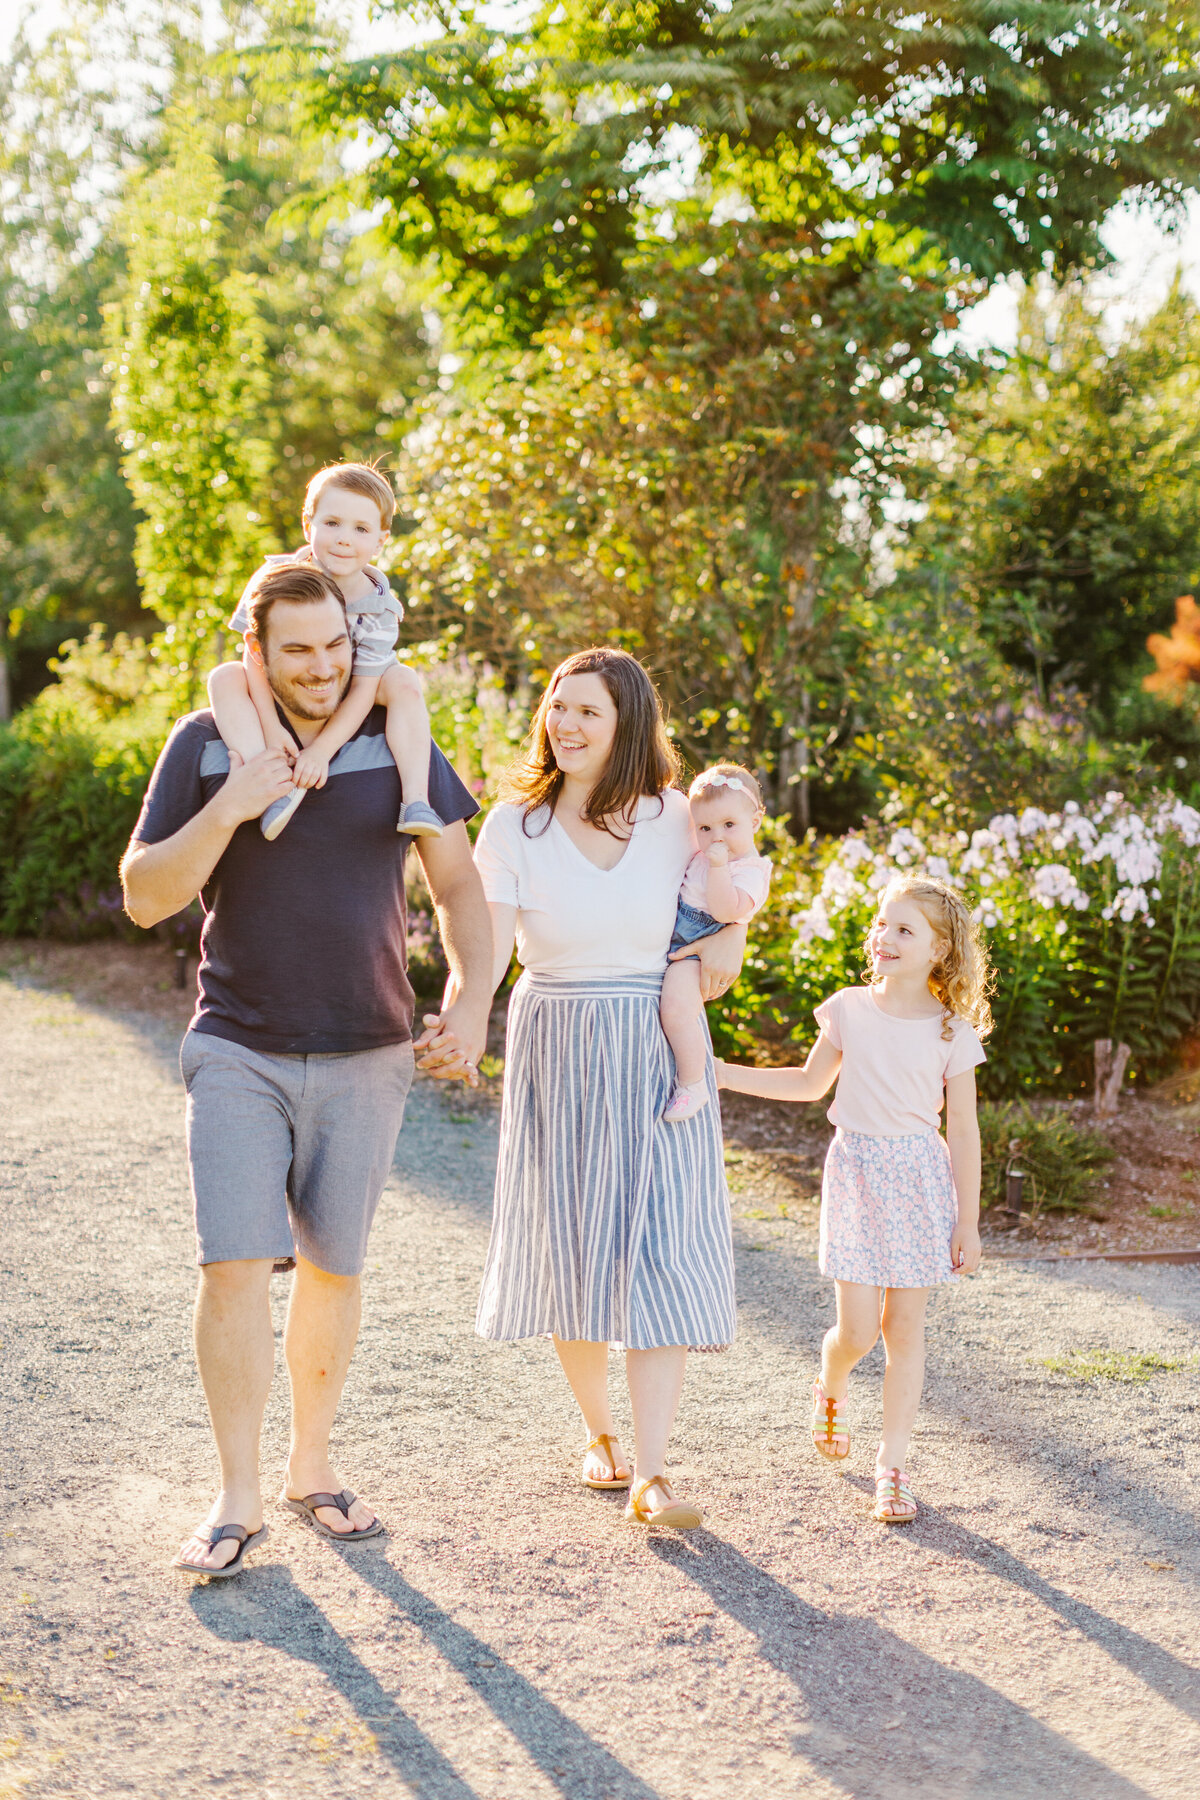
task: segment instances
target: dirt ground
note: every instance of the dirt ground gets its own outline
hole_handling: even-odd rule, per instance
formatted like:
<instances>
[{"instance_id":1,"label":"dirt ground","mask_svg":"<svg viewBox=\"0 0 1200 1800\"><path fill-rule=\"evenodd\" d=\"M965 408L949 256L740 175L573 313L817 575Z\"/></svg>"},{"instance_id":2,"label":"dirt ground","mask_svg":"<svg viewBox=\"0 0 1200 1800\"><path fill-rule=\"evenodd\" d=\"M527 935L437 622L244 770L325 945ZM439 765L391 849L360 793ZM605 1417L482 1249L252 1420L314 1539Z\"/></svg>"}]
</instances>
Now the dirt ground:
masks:
<instances>
[{"instance_id":1,"label":"dirt ground","mask_svg":"<svg viewBox=\"0 0 1200 1800\"><path fill-rule=\"evenodd\" d=\"M191 1241L175 1048L190 1005L172 986L169 951L7 948L0 960L0 1245L3 1533L0 1551L0 1800L46 1796L418 1796L422 1800L996 1800L1191 1800L1200 1733L1196 1406L1200 1400L1200 1270L1190 1267L1038 1264L989 1256L979 1279L941 1290L931 1306L928 1390L909 1467L924 1511L915 1527L887 1531L868 1516L882 1366L877 1349L855 1379L852 1470L839 1480L807 1449L805 1396L832 1299L812 1260L819 1138L763 1144L764 1113L728 1115L740 1302L739 1342L728 1355L693 1359L671 1474L710 1509L706 1529L684 1537L623 1526L619 1500L577 1486L581 1434L547 1345L484 1345L470 1329L487 1232L496 1125L493 1099L418 1084L372 1243L362 1336L336 1437L341 1470L390 1525L383 1541L340 1552L270 1505L271 1536L236 1583L190 1583L165 1565L208 1501L214 1462L190 1352ZM264 1433L268 1493L278 1483L287 1431L282 1368Z\"/></svg>"}]
</instances>

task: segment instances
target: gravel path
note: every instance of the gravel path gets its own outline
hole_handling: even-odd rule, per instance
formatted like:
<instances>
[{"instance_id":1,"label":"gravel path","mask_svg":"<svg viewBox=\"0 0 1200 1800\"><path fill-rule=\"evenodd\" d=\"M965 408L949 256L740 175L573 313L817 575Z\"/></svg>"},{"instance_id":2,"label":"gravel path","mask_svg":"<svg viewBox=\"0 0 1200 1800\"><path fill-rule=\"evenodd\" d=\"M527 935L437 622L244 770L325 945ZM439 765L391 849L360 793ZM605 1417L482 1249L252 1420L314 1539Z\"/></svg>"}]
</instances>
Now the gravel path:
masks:
<instances>
[{"instance_id":1,"label":"gravel path","mask_svg":"<svg viewBox=\"0 0 1200 1800\"><path fill-rule=\"evenodd\" d=\"M911 1465L924 1516L910 1531L884 1530L868 1517L881 1368L874 1352L853 1390L854 1472L839 1481L806 1450L804 1397L832 1296L812 1264L809 1225L755 1217L738 1221L742 1336L730 1356L694 1359L676 1443L678 1485L705 1498L711 1529L682 1538L623 1526L618 1501L575 1485L581 1437L547 1346L489 1347L470 1333L487 1228L496 1125L489 1108L419 1084L371 1247L364 1326L337 1437L343 1472L390 1522L383 1544L340 1553L272 1506L271 1537L238 1583L191 1586L164 1565L206 1503L214 1466L190 1352L191 1249L173 1029L149 1014L118 1013L0 978L0 1143L4 1516L0 1632L0 1800L18 1796L419 1796L421 1800L908 1800L1191 1797L1200 1742L1196 1503L1200 1276L1194 1268L997 1268L934 1301L928 1393ZM1041 1359L1100 1348L1153 1353L1177 1365L1139 1385L1051 1373ZM266 1479L278 1482L286 1429L282 1379L267 1414Z\"/></svg>"}]
</instances>

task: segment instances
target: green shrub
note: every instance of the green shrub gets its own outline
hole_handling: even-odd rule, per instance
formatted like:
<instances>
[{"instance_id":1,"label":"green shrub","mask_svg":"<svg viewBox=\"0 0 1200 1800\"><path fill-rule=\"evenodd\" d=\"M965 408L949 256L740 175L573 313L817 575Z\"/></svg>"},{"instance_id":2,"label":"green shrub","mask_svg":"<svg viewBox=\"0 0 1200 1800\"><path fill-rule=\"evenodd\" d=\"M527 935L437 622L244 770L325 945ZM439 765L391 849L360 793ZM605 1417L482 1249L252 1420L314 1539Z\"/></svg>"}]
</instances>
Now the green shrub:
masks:
<instances>
[{"instance_id":1,"label":"green shrub","mask_svg":"<svg viewBox=\"0 0 1200 1800\"><path fill-rule=\"evenodd\" d=\"M108 648L96 632L84 645L68 644L57 666L60 678L0 732L0 934L47 935L77 940L137 932L121 911L118 865L139 812L142 796L170 722L170 697L155 687L149 650L122 637Z\"/></svg>"},{"instance_id":2,"label":"green shrub","mask_svg":"<svg viewBox=\"0 0 1200 1800\"><path fill-rule=\"evenodd\" d=\"M1200 1014L1200 813L1171 796L1154 796L1139 806L1116 794L1050 814L1034 808L999 816L973 834L875 824L827 844L770 845L778 861L771 902L753 925L744 978L709 1016L725 1053L791 1061L816 1036L811 1011L829 993L863 978L863 944L881 889L895 872L930 873L958 885L978 919L996 970L995 1019L980 1088L993 1099L1040 1091L1078 1092L1091 1084L1094 1041L1106 1037L1132 1045L1131 1073L1144 1080L1165 1074Z\"/></svg>"},{"instance_id":3,"label":"green shrub","mask_svg":"<svg viewBox=\"0 0 1200 1800\"><path fill-rule=\"evenodd\" d=\"M982 1156L981 1200L985 1208L1003 1198L1007 1171L1020 1170L1027 1175L1023 1206L1032 1214L1045 1210L1076 1210L1089 1204L1098 1176L1113 1160L1113 1150L1101 1133L1079 1124L1064 1107L1036 1110L1025 1101L998 1104L985 1102L978 1107Z\"/></svg>"}]
</instances>

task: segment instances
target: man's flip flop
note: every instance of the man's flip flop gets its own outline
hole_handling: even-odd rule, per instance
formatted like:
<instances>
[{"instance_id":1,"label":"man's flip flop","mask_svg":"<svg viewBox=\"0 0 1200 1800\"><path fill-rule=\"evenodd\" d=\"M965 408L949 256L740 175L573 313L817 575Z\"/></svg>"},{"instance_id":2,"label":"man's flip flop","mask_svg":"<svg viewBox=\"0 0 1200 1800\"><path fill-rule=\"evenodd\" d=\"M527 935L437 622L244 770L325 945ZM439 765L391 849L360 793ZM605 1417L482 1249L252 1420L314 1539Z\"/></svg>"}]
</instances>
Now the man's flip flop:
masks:
<instances>
[{"instance_id":1,"label":"man's flip flop","mask_svg":"<svg viewBox=\"0 0 1200 1800\"><path fill-rule=\"evenodd\" d=\"M191 1575L214 1579L226 1579L240 1573L246 1552L264 1541L268 1535L268 1528L265 1523L252 1534L242 1524L228 1523L219 1526L198 1526L192 1534L196 1539L206 1540L210 1549L226 1539L235 1539L240 1543L235 1557L222 1567L204 1567L185 1561L179 1556L175 1557L170 1566Z\"/></svg>"},{"instance_id":2,"label":"man's flip flop","mask_svg":"<svg viewBox=\"0 0 1200 1800\"><path fill-rule=\"evenodd\" d=\"M339 1532L331 1528L315 1516L318 1507L335 1507L348 1521L350 1508L358 1497L348 1489L337 1495L319 1492L300 1498L292 1498L284 1489L280 1495L280 1502L289 1510L306 1519L322 1536L341 1544L359 1542L382 1534L386 1528L377 1516L369 1526L346 1532Z\"/></svg>"}]
</instances>

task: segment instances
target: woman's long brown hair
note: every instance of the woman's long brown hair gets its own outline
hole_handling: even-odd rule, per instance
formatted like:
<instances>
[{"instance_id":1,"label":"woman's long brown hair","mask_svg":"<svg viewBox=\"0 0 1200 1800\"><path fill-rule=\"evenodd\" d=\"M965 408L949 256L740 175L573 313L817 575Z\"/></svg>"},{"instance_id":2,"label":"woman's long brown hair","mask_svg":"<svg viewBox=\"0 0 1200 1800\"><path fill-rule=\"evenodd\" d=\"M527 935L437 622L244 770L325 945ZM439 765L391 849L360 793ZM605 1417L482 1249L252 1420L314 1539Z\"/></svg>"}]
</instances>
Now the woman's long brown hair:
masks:
<instances>
[{"instance_id":1,"label":"woman's long brown hair","mask_svg":"<svg viewBox=\"0 0 1200 1800\"><path fill-rule=\"evenodd\" d=\"M680 759L666 732L658 694L646 670L632 655L619 649L596 647L571 655L555 669L534 718L521 757L506 770L500 785L500 798L524 806L526 832L530 817L544 805L552 813L565 779L553 755L547 729L548 711L558 684L568 676L598 674L617 710L616 730L608 762L585 803L582 815L592 826L621 838L631 831L639 797L658 797L678 780Z\"/></svg>"}]
</instances>

